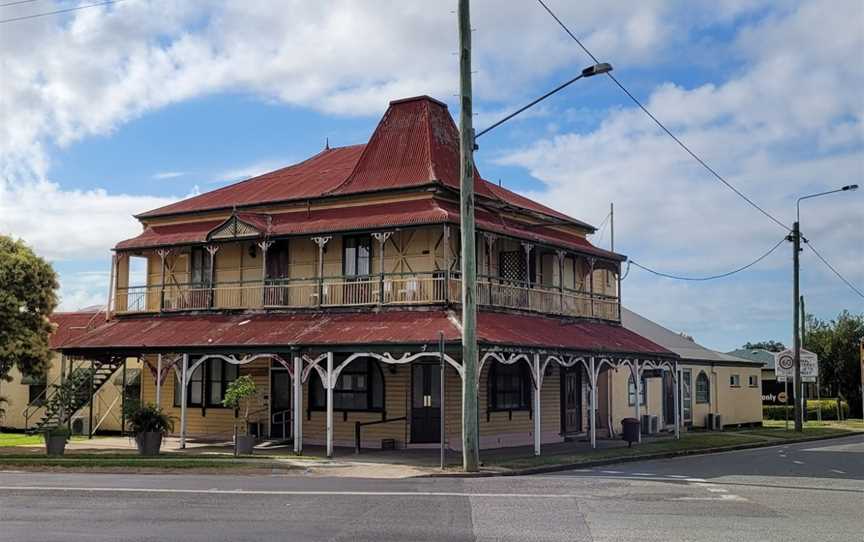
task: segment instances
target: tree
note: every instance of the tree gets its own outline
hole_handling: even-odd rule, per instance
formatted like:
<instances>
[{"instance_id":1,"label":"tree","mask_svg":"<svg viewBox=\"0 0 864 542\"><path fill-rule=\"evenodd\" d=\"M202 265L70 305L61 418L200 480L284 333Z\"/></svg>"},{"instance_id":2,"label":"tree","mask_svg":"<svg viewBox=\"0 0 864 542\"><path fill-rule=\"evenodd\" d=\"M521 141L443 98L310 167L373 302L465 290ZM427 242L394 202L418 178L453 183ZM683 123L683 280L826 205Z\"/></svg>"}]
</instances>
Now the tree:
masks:
<instances>
[{"instance_id":1,"label":"tree","mask_svg":"<svg viewBox=\"0 0 864 542\"><path fill-rule=\"evenodd\" d=\"M767 340L754 343L748 342L743 345L742 349L753 350L765 350L771 352L781 352L787 348L780 342L772 340Z\"/></svg>"},{"instance_id":2,"label":"tree","mask_svg":"<svg viewBox=\"0 0 864 542\"><path fill-rule=\"evenodd\" d=\"M57 276L51 265L36 255L22 242L0 235L0 379L9 381L8 372L15 366L26 376L43 376L50 360L49 338L54 329L48 318L57 305L56 291L58 287Z\"/></svg>"},{"instance_id":3,"label":"tree","mask_svg":"<svg viewBox=\"0 0 864 542\"><path fill-rule=\"evenodd\" d=\"M860 381L859 343L864 337L864 314L855 315L844 310L837 318L829 322L822 321L812 315L808 315L803 347L819 355L820 384L823 394L840 396L849 401L851 412L860 410L861 399Z\"/></svg>"}]
</instances>

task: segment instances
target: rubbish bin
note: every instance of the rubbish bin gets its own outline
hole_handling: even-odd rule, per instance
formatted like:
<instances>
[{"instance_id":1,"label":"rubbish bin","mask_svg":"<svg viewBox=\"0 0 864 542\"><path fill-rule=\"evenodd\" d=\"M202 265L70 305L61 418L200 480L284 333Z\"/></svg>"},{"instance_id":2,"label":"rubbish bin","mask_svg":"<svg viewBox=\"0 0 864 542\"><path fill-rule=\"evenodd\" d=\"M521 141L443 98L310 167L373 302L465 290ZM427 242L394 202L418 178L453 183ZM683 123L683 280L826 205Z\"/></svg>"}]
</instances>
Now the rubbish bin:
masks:
<instances>
[{"instance_id":1,"label":"rubbish bin","mask_svg":"<svg viewBox=\"0 0 864 542\"><path fill-rule=\"evenodd\" d=\"M622 439L628 442L628 447L632 446L632 442L639 442L640 422L637 418L626 418L622 420Z\"/></svg>"}]
</instances>

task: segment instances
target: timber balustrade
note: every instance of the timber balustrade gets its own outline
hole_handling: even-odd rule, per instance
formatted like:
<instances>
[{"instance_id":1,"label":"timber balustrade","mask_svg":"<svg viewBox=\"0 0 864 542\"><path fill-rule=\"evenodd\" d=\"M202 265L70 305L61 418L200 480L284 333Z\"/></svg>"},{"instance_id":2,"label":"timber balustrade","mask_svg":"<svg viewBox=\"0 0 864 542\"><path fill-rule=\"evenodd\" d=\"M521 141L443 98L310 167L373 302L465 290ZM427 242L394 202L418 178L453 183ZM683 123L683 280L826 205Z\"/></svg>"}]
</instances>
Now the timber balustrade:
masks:
<instances>
[{"instance_id":1,"label":"timber balustrade","mask_svg":"<svg viewBox=\"0 0 864 542\"><path fill-rule=\"evenodd\" d=\"M124 287L118 288L115 303L116 313L161 312L203 310L273 308L299 308L449 304L459 304L461 294L461 282L458 273L436 272L292 279L276 279L236 282L217 282L212 286L197 284L176 284ZM543 313L618 321L620 317L618 297L583 291L486 276L478 276L477 288L478 304L482 306L506 308Z\"/></svg>"}]
</instances>

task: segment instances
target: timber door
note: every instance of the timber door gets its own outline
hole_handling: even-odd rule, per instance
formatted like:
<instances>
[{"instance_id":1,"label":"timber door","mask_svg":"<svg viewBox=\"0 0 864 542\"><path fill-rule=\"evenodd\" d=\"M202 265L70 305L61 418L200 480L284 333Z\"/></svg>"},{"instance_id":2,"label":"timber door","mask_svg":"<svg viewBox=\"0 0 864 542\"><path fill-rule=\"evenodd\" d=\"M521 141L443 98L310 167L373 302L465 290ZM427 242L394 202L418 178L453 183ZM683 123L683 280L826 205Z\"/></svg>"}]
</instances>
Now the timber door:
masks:
<instances>
[{"instance_id":1,"label":"timber door","mask_svg":"<svg viewBox=\"0 0 864 542\"><path fill-rule=\"evenodd\" d=\"M671 426L675 424L674 416L675 402L675 389L673 381L673 374L669 371L663 371L662 376L663 401L662 404L663 424L666 426Z\"/></svg>"},{"instance_id":2,"label":"timber door","mask_svg":"<svg viewBox=\"0 0 864 542\"><path fill-rule=\"evenodd\" d=\"M440 396L440 366L436 364L412 364L411 419L411 443L435 443L440 442L440 427L441 419Z\"/></svg>"},{"instance_id":3,"label":"timber door","mask_svg":"<svg viewBox=\"0 0 864 542\"><path fill-rule=\"evenodd\" d=\"M270 438L275 440L288 439L291 435L291 408L292 382L288 371L281 367L278 369L274 367L271 371L270 424Z\"/></svg>"},{"instance_id":4,"label":"timber door","mask_svg":"<svg viewBox=\"0 0 864 542\"><path fill-rule=\"evenodd\" d=\"M561 367L561 406L562 434L566 436L570 434L582 432L581 391L581 369L578 367L567 368Z\"/></svg>"}]
</instances>

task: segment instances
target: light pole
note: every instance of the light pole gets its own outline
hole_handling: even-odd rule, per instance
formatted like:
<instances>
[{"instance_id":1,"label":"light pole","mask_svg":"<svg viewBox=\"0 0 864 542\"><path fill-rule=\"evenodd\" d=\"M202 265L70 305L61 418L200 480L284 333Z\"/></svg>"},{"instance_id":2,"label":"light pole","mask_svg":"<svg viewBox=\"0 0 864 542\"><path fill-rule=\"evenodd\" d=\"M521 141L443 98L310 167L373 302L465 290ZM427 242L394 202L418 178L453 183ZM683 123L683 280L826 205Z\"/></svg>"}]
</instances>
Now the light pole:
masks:
<instances>
[{"instance_id":1,"label":"light pole","mask_svg":"<svg viewBox=\"0 0 864 542\"><path fill-rule=\"evenodd\" d=\"M793 225L792 232L789 238L793 243L793 333L794 369L794 390L793 394L795 401L794 411L795 431L799 432L803 431L803 398L800 365L800 352L801 348L799 318L799 278L800 272L799 254L801 250L800 217L800 203L804 200L841 192L858 190L858 184L844 186L838 189L803 196L798 198L796 204L796 220Z\"/></svg>"}]
</instances>

